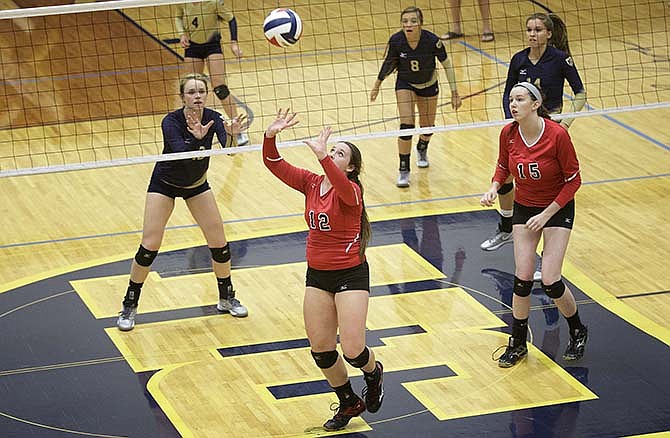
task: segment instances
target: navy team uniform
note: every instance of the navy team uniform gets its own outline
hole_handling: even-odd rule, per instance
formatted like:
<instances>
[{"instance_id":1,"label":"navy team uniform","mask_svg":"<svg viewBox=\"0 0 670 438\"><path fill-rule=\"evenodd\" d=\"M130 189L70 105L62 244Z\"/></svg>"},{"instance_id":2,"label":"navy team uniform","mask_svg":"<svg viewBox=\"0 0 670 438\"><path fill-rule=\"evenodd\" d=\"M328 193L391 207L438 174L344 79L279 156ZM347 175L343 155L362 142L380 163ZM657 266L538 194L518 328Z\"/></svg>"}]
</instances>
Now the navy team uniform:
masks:
<instances>
[{"instance_id":1,"label":"navy team uniform","mask_svg":"<svg viewBox=\"0 0 670 438\"><path fill-rule=\"evenodd\" d=\"M544 103L545 108L551 113L558 113L562 112L563 96L563 88L564 80L567 80L574 94L580 93L585 91L583 83L570 55L552 46L547 46L546 50L536 64L532 63L528 57L531 48L524 49L513 56L509 67L503 98L503 107L506 119L512 117L509 107L509 95L514 85L520 82L530 82L541 88L545 96Z\"/></svg>"},{"instance_id":2,"label":"navy team uniform","mask_svg":"<svg viewBox=\"0 0 670 438\"><path fill-rule=\"evenodd\" d=\"M156 162L149 186L148 192L160 193L171 198L181 197L187 199L208 190L207 173L210 157L200 157L189 159ZM165 115L161 125L164 141L163 154L204 150L212 149L213 138L215 134L223 147L227 146L230 140L225 130L221 114L209 108L204 108L201 122L204 126L213 119L214 123L203 139L197 139L189 132L183 108Z\"/></svg>"},{"instance_id":3,"label":"navy team uniform","mask_svg":"<svg viewBox=\"0 0 670 438\"><path fill-rule=\"evenodd\" d=\"M436 58L442 63L448 58L444 46L438 36L428 30L421 30L421 35L416 49L411 48L404 33L400 31L392 35L389 40L386 56L379 73L378 78L381 82L396 69L398 73L396 81L395 89L408 89L414 91L418 96L429 97L437 95L439 91L437 79Z\"/></svg>"}]
</instances>

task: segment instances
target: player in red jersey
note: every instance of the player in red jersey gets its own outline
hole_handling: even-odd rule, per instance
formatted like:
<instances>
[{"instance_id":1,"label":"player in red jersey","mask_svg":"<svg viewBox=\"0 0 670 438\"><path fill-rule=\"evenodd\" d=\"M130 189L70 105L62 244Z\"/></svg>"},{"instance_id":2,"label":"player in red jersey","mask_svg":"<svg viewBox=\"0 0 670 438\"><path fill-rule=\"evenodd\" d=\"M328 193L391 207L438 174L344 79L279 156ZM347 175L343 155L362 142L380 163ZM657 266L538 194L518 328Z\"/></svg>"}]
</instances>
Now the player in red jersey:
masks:
<instances>
[{"instance_id":1,"label":"player in red jersey","mask_svg":"<svg viewBox=\"0 0 670 438\"><path fill-rule=\"evenodd\" d=\"M498 190L511 173L516 187L513 219L515 274L512 305L513 315L512 334L505 352L499 359L499 366L507 368L513 366L527 355L526 338L536 251L540 238L544 238L542 286L546 294L553 299L559 310L567 320L570 330L570 340L563 356L564 360L576 360L583 357L588 328L581 323L574 296L561 279L561 269L574 220L574 196L581 184L579 164L570 136L564 128L550 119L547 111L542 105L543 98L538 88L529 82L521 82L512 88L510 95L510 108L514 122L504 127L500 134L498 162L492 184L479 202L484 206L492 206L498 194Z\"/></svg>"},{"instance_id":2,"label":"player in red jersey","mask_svg":"<svg viewBox=\"0 0 670 438\"><path fill-rule=\"evenodd\" d=\"M366 322L369 298L369 268L365 256L365 250L370 237L370 227L363 201L363 190L359 178L362 162L360 150L349 142L338 142L327 151L327 141L332 132L330 127L323 129L317 139L305 141L315 155L326 175L318 175L307 170L295 167L283 160L277 149L275 137L279 132L298 123L295 113L280 110L276 118L267 128L263 144L263 161L270 171L286 184L305 195L305 219L309 228L306 252L307 263L306 286L303 304L304 324L314 360L339 398L339 407L335 415L323 425L326 430L338 430L344 428L353 417L359 415L366 409L373 413L379 411L383 398L383 367L365 341ZM363 371L366 387L363 391L365 402L353 392L344 362L336 351L338 328L344 360Z\"/></svg>"},{"instance_id":3,"label":"player in red jersey","mask_svg":"<svg viewBox=\"0 0 670 438\"><path fill-rule=\"evenodd\" d=\"M516 53L510 61L503 97L503 108L506 118L512 118L509 106L509 92L518 82L530 82L544 90L544 106L552 115L563 112L563 96L564 82L568 81L575 97L570 101L569 113L581 111L586 102L586 90L570 53L566 23L556 14L533 13L526 20L526 32L528 40L528 47ZM500 188L498 197L499 209L499 219L496 231L492 236L481 243L480 248L486 251L494 251L504 245L512 242L512 225L511 218L513 214L514 194L511 176ZM534 281L541 281L541 259L538 259ZM561 125L567 130L571 125L573 118L562 118Z\"/></svg>"}]
</instances>

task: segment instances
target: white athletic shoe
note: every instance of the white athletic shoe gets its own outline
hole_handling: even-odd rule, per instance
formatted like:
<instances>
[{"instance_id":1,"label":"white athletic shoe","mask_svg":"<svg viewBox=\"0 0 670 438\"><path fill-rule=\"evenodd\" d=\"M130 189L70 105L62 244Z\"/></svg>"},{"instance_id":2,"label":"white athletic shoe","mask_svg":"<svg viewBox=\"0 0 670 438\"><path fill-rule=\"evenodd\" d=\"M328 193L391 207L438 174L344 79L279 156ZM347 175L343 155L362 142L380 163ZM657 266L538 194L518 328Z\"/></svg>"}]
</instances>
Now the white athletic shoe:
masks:
<instances>
[{"instance_id":1,"label":"white athletic shoe","mask_svg":"<svg viewBox=\"0 0 670 438\"><path fill-rule=\"evenodd\" d=\"M409 187L410 183L410 171L399 171L399 175L396 184L397 187L401 188L405 188Z\"/></svg>"},{"instance_id":2,"label":"white athletic shoe","mask_svg":"<svg viewBox=\"0 0 670 438\"><path fill-rule=\"evenodd\" d=\"M226 312L230 314L235 317L245 317L248 315L248 311L246 307L240 303L240 302L235 296L225 299L220 299L217 305L217 309L221 312Z\"/></svg>"},{"instance_id":3,"label":"white athletic shoe","mask_svg":"<svg viewBox=\"0 0 670 438\"><path fill-rule=\"evenodd\" d=\"M135 325L135 318L137 311L137 306L133 307L127 306L123 306L123 308L119 315L117 322L117 326L119 330L124 331L129 331L133 329Z\"/></svg>"},{"instance_id":4,"label":"white athletic shoe","mask_svg":"<svg viewBox=\"0 0 670 438\"><path fill-rule=\"evenodd\" d=\"M237 145L240 146L247 145L245 144L249 143L249 136L245 133L241 133L237 135Z\"/></svg>"},{"instance_id":5,"label":"white athletic shoe","mask_svg":"<svg viewBox=\"0 0 670 438\"><path fill-rule=\"evenodd\" d=\"M535 273L534 271L533 280L539 283L542 279L542 271L541 273L542 267L542 258L538 257L536 264Z\"/></svg>"},{"instance_id":6,"label":"white athletic shoe","mask_svg":"<svg viewBox=\"0 0 670 438\"><path fill-rule=\"evenodd\" d=\"M487 251L493 251L508 243L512 243L513 241L511 231L510 233L504 232L498 229L495 235L481 243L480 246L481 249Z\"/></svg>"},{"instance_id":7,"label":"white athletic shoe","mask_svg":"<svg viewBox=\"0 0 670 438\"><path fill-rule=\"evenodd\" d=\"M417 149L418 157L417 162L417 166L420 168L425 168L429 167L429 163L427 155L427 149L421 150Z\"/></svg>"}]
</instances>

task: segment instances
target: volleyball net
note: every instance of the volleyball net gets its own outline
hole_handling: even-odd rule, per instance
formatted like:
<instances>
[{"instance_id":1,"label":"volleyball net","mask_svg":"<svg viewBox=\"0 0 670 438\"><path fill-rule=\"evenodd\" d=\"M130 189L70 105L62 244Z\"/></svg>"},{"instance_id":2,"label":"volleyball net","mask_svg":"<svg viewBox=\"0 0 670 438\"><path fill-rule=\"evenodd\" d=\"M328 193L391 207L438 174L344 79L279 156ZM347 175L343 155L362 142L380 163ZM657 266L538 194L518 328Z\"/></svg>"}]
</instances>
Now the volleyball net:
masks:
<instances>
[{"instance_id":1,"label":"volleyball net","mask_svg":"<svg viewBox=\"0 0 670 438\"><path fill-rule=\"evenodd\" d=\"M230 153L230 149L160 155L163 147L160 123L165 114L181 106L177 80L187 73L175 23L175 12L181 1L131 0L68 4L35 8L33 0L2 1L5 10L0 11L0 84L0 177L122 165ZM300 112L301 124L284 135L282 146L290 146L316 134L326 124L334 127L338 139L388 138L389 143L400 134L393 75L385 80L376 102L370 102L369 93L380 69L389 35L400 30L400 12L406 5L398 1L374 0L369 2L320 0L272 1L225 1L236 16L242 59L231 54L227 23L221 23L222 44L226 63L226 81L240 110L251 118L250 145L234 149L238 153L259 149L266 126L281 107ZM620 112L670 107L670 56L668 22L670 6L663 0L552 0L550 9L534 1L490 0L495 41L481 42L481 20L477 0L463 0L461 8L463 37L444 42L453 63L463 106L456 112L451 109L449 88L442 68L438 66L441 89L434 132L488 127L503 124L502 95L509 62L513 54L526 47L525 20L533 12L555 12L567 23L571 53L587 91L587 107L575 117L582 118ZM294 9L303 21L303 34L297 44L284 50L268 44L263 33L263 20L276 6ZM453 27L449 1L433 2L417 1L424 14L424 28L441 36ZM223 113L221 102L210 92L207 105ZM410 133L429 132L419 127ZM572 94L566 84L566 100Z\"/></svg>"}]
</instances>

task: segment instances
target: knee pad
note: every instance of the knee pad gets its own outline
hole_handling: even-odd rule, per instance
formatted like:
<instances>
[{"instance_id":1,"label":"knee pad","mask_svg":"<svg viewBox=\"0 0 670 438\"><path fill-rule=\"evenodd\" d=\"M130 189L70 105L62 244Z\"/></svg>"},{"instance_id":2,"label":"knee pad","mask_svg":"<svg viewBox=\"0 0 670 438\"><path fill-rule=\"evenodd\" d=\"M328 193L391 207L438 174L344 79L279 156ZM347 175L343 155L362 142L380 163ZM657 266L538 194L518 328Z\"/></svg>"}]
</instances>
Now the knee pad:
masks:
<instances>
[{"instance_id":1,"label":"knee pad","mask_svg":"<svg viewBox=\"0 0 670 438\"><path fill-rule=\"evenodd\" d=\"M526 297L530 295L532 290L533 280L522 280L515 276L514 279L513 293L520 297Z\"/></svg>"},{"instance_id":2,"label":"knee pad","mask_svg":"<svg viewBox=\"0 0 670 438\"><path fill-rule=\"evenodd\" d=\"M223 263L227 262L231 260L231 256L228 242L224 247L220 248L210 248L211 255L213 260L219 263Z\"/></svg>"},{"instance_id":3,"label":"knee pad","mask_svg":"<svg viewBox=\"0 0 670 438\"><path fill-rule=\"evenodd\" d=\"M513 190L513 183L506 183L501 186L500 187L497 192L500 196L501 195L508 193Z\"/></svg>"},{"instance_id":4,"label":"knee pad","mask_svg":"<svg viewBox=\"0 0 670 438\"><path fill-rule=\"evenodd\" d=\"M322 369L326 369L332 367L336 362L338 357L338 353L335 349L331 351L322 352L318 352L311 351L312 356L317 366Z\"/></svg>"},{"instance_id":5,"label":"knee pad","mask_svg":"<svg viewBox=\"0 0 670 438\"><path fill-rule=\"evenodd\" d=\"M556 282L550 285L545 285L543 282L542 286L546 295L553 299L557 299L563 296L566 288L565 283L561 279Z\"/></svg>"},{"instance_id":6,"label":"knee pad","mask_svg":"<svg viewBox=\"0 0 670 438\"><path fill-rule=\"evenodd\" d=\"M416 125L412 124L408 124L402 123L400 124L400 128L401 130L408 129L414 129ZM405 140L410 140L412 139L412 135L406 135L404 136L399 136L400 139Z\"/></svg>"},{"instance_id":7,"label":"knee pad","mask_svg":"<svg viewBox=\"0 0 670 438\"><path fill-rule=\"evenodd\" d=\"M344 358L349 364L356 368L362 368L368 363L370 354L367 345L363 350L355 359L348 358L345 354Z\"/></svg>"},{"instance_id":8,"label":"knee pad","mask_svg":"<svg viewBox=\"0 0 670 438\"><path fill-rule=\"evenodd\" d=\"M141 245L140 245L138 250L135 256L135 260L137 264L144 267L148 267L152 264L158 253L158 251L152 251L148 250Z\"/></svg>"},{"instance_id":9,"label":"knee pad","mask_svg":"<svg viewBox=\"0 0 670 438\"><path fill-rule=\"evenodd\" d=\"M227 86L228 85L223 84L215 87L214 88L214 92L219 99L222 100L226 99L230 94L230 92Z\"/></svg>"}]
</instances>

